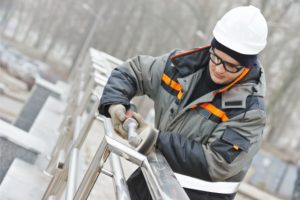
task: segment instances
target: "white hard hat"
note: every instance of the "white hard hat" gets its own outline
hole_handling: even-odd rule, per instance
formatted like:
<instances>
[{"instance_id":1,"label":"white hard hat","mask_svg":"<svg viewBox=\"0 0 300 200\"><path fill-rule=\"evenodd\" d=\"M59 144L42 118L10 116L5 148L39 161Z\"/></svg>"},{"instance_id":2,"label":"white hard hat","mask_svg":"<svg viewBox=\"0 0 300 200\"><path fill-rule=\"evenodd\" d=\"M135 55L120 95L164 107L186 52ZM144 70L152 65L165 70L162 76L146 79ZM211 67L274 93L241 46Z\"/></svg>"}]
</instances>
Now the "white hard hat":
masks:
<instances>
[{"instance_id":1,"label":"white hard hat","mask_svg":"<svg viewBox=\"0 0 300 200\"><path fill-rule=\"evenodd\" d=\"M213 31L213 34L217 41L230 49L242 54L251 55L255 55L262 51L266 45L266 41L268 32L267 24L265 19L258 8L251 5L249 6L243 6L235 8L226 13L217 23Z\"/></svg>"}]
</instances>

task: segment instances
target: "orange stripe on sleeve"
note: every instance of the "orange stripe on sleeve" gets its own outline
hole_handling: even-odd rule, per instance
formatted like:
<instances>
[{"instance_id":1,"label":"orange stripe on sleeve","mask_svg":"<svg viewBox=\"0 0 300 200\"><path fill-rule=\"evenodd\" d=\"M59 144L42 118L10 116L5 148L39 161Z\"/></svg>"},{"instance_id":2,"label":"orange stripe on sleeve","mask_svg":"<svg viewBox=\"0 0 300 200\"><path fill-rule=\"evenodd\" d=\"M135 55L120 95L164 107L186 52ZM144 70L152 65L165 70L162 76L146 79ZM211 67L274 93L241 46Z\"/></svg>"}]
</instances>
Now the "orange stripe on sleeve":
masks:
<instances>
[{"instance_id":1,"label":"orange stripe on sleeve","mask_svg":"<svg viewBox=\"0 0 300 200\"><path fill-rule=\"evenodd\" d=\"M162 80L173 89L179 92L181 91L181 87L180 84L175 81L171 79L164 73L162 77Z\"/></svg>"}]
</instances>

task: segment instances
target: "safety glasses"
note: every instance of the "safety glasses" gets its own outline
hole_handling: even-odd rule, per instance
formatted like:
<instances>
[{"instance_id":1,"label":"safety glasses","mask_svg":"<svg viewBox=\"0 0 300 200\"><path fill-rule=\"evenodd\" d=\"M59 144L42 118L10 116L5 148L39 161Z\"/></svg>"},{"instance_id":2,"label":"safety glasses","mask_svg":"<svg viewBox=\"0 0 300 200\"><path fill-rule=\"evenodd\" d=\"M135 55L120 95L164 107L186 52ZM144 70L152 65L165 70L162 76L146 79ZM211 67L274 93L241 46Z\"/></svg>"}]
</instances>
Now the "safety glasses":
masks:
<instances>
[{"instance_id":1,"label":"safety glasses","mask_svg":"<svg viewBox=\"0 0 300 200\"><path fill-rule=\"evenodd\" d=\"M220 57L216 55L213 49L214 48L210 48L209 52L210 54L210 60L216 65L224 64L223 65L224 69L229 72L232 73L236 73L243 69L244 67L245 66L237 65L233 64L225 61L220 58Z\"/></svg>"}]
</instances>

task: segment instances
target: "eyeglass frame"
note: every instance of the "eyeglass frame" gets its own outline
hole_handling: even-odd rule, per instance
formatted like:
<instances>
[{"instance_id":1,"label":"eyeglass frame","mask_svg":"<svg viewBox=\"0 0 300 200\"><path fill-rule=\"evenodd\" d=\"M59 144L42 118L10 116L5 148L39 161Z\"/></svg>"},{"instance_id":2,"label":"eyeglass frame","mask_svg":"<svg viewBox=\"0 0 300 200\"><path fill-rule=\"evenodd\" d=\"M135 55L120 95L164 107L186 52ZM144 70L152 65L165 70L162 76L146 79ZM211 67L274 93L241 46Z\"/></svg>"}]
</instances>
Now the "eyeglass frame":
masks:
<instances>
[{"instance_id":1,"label":"eyeglass frame","mask_svg":"<svg viewBox=\"0 0 300 200\"><path fill-rule=\"evenodd\" d=\"M219 56L215 54L214 49L211 47L209 50L210 55L210 59L215 65L219 65L222 64L225 70L230 73L237 73L242 70L245 66L240 65L236 65L223 60L223 59L219 57ZM234 72L227 69L228 65L231 67L235 68L237 71ZM213 60L211 56L213 55L220 61L217 63Z\"/></svg>"}]
</instances>

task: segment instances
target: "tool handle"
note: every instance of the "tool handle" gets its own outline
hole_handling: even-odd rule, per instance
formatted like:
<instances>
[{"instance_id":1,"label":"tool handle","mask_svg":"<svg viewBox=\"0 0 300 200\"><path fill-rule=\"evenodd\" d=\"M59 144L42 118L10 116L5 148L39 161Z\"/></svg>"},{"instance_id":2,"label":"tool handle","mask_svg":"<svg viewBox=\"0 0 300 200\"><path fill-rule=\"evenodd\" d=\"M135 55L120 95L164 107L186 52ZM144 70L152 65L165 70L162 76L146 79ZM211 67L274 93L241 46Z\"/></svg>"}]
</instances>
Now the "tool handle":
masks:
<instances>
[{"instance_id":1,"label":"tool handle","mask_svg":"<svg viewBox=\"0 0 300 200\"><path fill-rule=\"evenodd\" d=\"M131 146L136 147L140 144L141 140L140 136L136 133L136 130L138 126L138 122L133 118L133 113L131 111L127 111L129 112L126 112L126 119L123 124L123 128L128 132L128 141Z\"/></svg>"}]
</instances>

